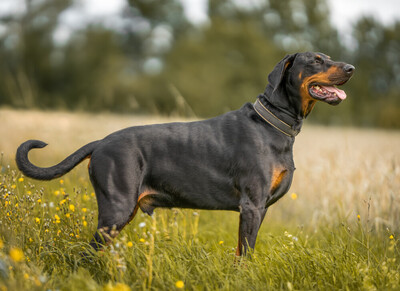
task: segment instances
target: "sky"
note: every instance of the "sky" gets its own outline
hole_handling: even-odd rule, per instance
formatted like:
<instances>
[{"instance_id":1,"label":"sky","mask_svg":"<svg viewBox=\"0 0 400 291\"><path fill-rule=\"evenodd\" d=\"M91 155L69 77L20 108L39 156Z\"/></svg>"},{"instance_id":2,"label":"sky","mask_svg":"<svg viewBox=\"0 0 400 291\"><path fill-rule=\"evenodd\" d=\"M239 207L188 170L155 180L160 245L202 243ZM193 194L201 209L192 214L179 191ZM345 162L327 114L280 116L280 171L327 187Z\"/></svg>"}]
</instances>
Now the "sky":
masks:
<instances>
[{"instance_id":1,"label":"sky","mask_svg":"<svg viewBox=\"0 0 400 291\"><path fill-rule=\"evenodd\" d=\"M400 0L382 0L378 1L368 0L328 0L327 2L331 9L331 21L341 32L345 33L350 31L350 26L360 17L364 15L371 15L375 17L384 24L390 24L396 19L400 19ZM110 0L106 1L90 0L84 0L85 4L83 4L84 10L92 17L98 17L102 18L114 15L120 11L125 4L125 0ZM200 23L207 20L206 12L207 8L207 0L181 0L184 6L187 17L195 23ZM260 2L260 0L236 0L243 5L247 2Z\"/></svg>"},{"instance_id":2,"label":"sky","mask_svg":"<svg viewBox=\"0 0 400 291\"><path fill-rule=\"evenodd\" d=\"M368 0L328 0L328 4L331 9L331 22L343 33L349 32L351 24L355 22L358 18L364 15L371 15L375 17L384 24L390 24L396 19L400 19L400 0L382 0L378 1ZM126 3L126 0L110 0L106 1L90 0L84 0L82 6L84 10L90 17L107 19L111 18L119 12ZM188 18L195 23L200 23L207 20L206 9L207 11L207 0L181 0L184 6ZM247 2L260 2L260 0L236 0L243 5ZM12 0L1 0L4 1L14 1Z\"/></svg>"},{"instance_id":3,"label":"sky","mask_svg":"<svg viewBox=\"0 0 400 291\"><path fill-rule=\"evenodd\" d=\"M400 0L381 0L377 1L369 0L328 0L328 4L331 9L331 20L340 32L344 33L349 32L349 26L362 16L366 15L370 15L386 25L392 24L396 19L400 21Z\"/></svg>"},{"instance_id":4,"label":"sky","mask_svg":"<svg viewBox=\"0 0 400 291\"><path fill-rule=\"evenodd\" d=\"M342 35L350 34L351 30L351 25L359 18L364 15L372 15L381 22L385 24L391 24L396 19L400 20L400 0L382 0L378 1L368 0L327 0L331 10L331 21L337 28ZM65 25L61 26L57 32L57 37L61 40L69 35L69 29L76 29L81 27L92 21L101 21L107 26L118 26L122 20L117 16L122 9L126 4L126 0L105 0L101 1L95 0L80 0L76 6L59 16ZM207 21L207 0L181 0L184 6L185 12L189 20L195 23L201 23ZM6 12L12 11L18 13L23 7L24 0L0 0L0 16ZM235 0L243 6L247 3L254 3L256 4L264 0Z\"/></svg>"}]
</instances>

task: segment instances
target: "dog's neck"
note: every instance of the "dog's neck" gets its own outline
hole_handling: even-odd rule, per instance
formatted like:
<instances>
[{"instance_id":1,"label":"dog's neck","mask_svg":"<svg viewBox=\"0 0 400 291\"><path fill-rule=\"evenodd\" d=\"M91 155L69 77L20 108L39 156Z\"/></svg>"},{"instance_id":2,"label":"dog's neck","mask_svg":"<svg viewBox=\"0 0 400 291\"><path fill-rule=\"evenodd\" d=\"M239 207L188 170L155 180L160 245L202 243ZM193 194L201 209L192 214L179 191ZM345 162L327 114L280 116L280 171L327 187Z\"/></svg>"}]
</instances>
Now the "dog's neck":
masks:
<instances>
[{"instance_id":1,"label":"dog's neck","mask_svg":"<svg viewBox=\"0 0 400 291\"><path fill-rule=\"evenodd\" d=\"M298 132L300 132L302 125L303 119L297 117L292 113L282 108L280 108L272 103L269 99L265 91L264 93L259 95L258 99L264 107L274 115L281 121L289 125L293 131Z\"/></svg>"}]
</instances>

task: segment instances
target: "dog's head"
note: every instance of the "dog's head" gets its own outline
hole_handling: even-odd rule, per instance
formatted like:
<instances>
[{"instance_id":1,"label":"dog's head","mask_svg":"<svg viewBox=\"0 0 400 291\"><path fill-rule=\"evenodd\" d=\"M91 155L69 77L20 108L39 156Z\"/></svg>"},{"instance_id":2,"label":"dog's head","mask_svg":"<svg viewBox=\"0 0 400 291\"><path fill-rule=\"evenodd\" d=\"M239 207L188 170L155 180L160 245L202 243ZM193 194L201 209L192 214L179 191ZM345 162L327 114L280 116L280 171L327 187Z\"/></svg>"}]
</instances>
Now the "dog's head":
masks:
<instances>
[{"instance_id":1,"label":"dog's head","mask_svg":"<svg viewBox=\"0 0 400 291\"><path fill-rule=\"evenodd\" d=\"M352 76L355 68L352 65L341 62L336 62L330 59L330 57L322 53L305 52L288 55L278 63L268 77L269 84L266 89L266 94L270 102L277 107L293 111L291 112L302 117L306 117L310 112L317 101L322 101L332 105L337 105L346 98L346 93L336 87L346 83ZM293 112L294 108L296 112Z\"/></svg>"}]
</instances>

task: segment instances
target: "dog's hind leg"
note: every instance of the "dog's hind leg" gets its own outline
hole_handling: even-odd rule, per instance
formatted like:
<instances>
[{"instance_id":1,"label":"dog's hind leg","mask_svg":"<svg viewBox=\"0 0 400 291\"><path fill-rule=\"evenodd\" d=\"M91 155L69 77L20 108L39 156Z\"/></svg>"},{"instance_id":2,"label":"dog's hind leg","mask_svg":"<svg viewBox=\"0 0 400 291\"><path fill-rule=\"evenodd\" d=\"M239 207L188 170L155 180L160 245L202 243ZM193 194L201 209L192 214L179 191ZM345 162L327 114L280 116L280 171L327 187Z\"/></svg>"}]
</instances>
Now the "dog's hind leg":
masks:
<instances>
[{"instance_id":1,"label":"dog's hind leg","mask_svg":"<svg viewBox=\"0 0 400 291\"><path fill-rule=\"evenodd\" d=\"M104 245L107 245L111 243L113 238L115 238L123 228L126 225L133 219L136 214L138 209L138 205L136 205L133 211L129 217L126 222L118 224L104 223L98 223L97 231L96 231L90 244L95 250L99 250L103 248ZM100 220L100 216L99 214L99 218Z\"/></svg>"},{"instance_id":2,"label":"dog's hind leg","mask_svg":"<svg viewBox=\"0 0 400 291\"><path fill-rule=\"evenodd\" d=\"M96 195L98 207L98 225L97 230L90 244L94 249L99 250L105 245L110 244L113 238L115 238L124 227L126 225L133 219L136 214L139 207L135 198L138 196L134 193L129 193L129 190L135 188L121 186L123 182L114 177L116 180L109 179L107 183L98 183L96 177L91 176L91 179ZM115 184L119 184L118 188Z\"/></svg>"}]
</instances>

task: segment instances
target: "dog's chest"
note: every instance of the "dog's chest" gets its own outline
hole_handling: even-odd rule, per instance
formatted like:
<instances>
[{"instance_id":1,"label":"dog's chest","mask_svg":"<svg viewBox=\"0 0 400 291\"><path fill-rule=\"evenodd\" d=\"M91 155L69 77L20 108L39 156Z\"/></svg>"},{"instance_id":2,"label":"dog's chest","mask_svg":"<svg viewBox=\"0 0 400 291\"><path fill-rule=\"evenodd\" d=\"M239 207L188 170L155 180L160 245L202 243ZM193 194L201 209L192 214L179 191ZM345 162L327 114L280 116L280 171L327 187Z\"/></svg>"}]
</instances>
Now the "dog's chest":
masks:
<instances>
[{"instance_id":1,"label":"dog's chest","mask_svg":"<svg viewBox=\"0 0 400 291\"><path fill-rule=\"evenodd\" d=\"M267 171L263 174L266 176L267 185L265 185L267 191L266 202L267 206L271 205L281 198L289 190L292 181L295 168L291 151L287 151L287 152L274 155L272 159L270 155L267 164L268 166L264 169Z\"/></svg>"},{"instance_id":2,"label":"dog's chest","mask_svg":"<svg viewBox=\"0 0 400 291\"><path fill-rule=\"evenodd\" d=\"M268 177L269 179L269 185L267 185L269 191L266 198L266 207L268 207L274 203L278 200L285 194L286 194L290 187L292 180L293 176L294 168L281 165L278 164L273 166L271 171Z\"/></svg>"},{"instance_id":3,"label":"dog's chest","mask_svg":"<svg viewBox=\"0 0 400 291\"><path fill-rule=\"evenodd\" d=\"M270 182L269 191L272 195L273 194L277 191L276 190L280 188L282 184L286 184L285 183L288 179L290 175L290 172L287 167L286 167L282 165L276 165L272 167L271 176L269 180Z\"/></svg>"}]
</instances>

